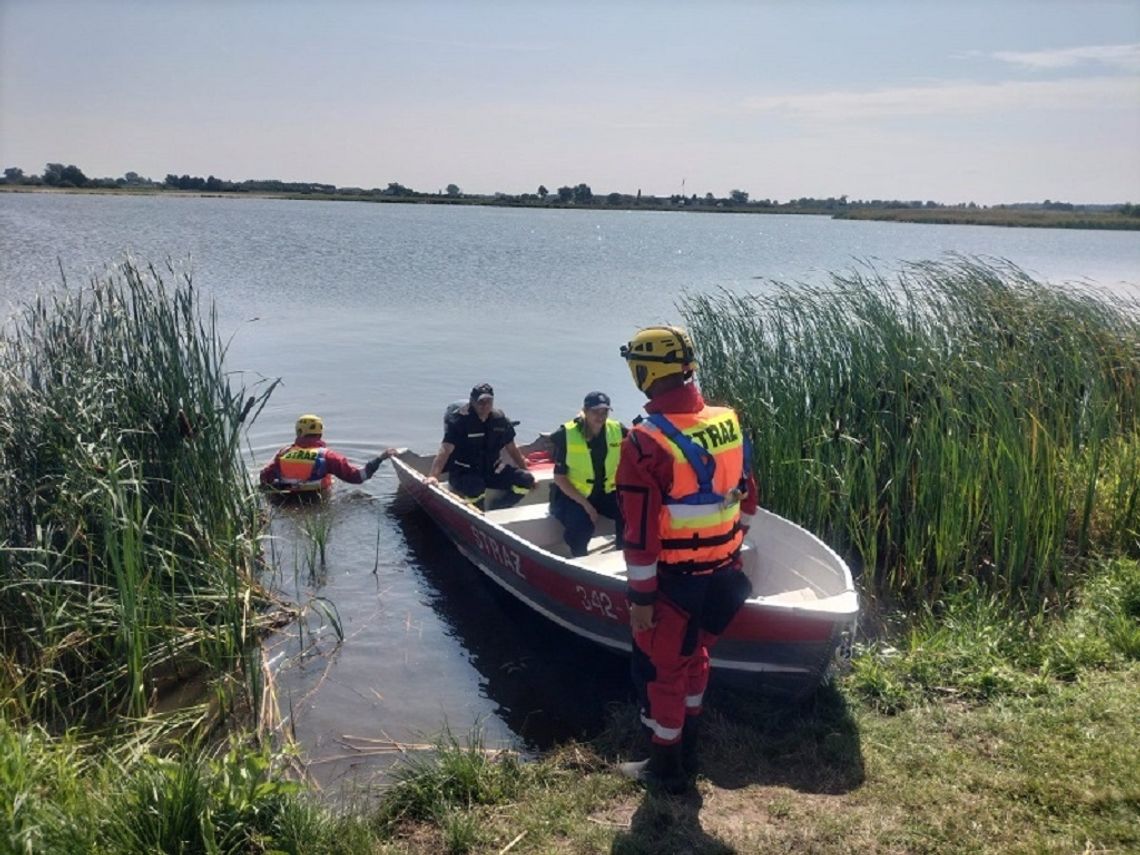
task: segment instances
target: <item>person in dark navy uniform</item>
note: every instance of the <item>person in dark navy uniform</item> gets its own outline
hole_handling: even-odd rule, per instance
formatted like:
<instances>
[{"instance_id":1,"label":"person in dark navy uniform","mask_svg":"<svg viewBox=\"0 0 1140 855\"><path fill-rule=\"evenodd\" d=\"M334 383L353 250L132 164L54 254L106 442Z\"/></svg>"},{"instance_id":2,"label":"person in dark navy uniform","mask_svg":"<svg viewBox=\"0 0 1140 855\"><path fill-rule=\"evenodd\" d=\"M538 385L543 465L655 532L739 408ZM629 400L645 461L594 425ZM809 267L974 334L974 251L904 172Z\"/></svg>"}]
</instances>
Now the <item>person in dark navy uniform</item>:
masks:
<instances>
[{"instance_id":1,"label":"person in dark navy uniform","mask_svg":"<svg viewBox=\"0 0 1140 855\"><path fill-rule=\"evenodd\" d=\"M444 438L426 480L428 484L437 484L442 473L449 472L449 487L481 510L484 506L486 489L491 488L505 491L505 496L495 507L508 507L515 504L535 486L535 478L527 469L527 463L515 442L515 427L502 411L494 408L494 390L489 384L483 383L472 388L467 406L452 413L445 419ZM502 461L503 451L515 465Z\"/></svg>"}]
</instances>

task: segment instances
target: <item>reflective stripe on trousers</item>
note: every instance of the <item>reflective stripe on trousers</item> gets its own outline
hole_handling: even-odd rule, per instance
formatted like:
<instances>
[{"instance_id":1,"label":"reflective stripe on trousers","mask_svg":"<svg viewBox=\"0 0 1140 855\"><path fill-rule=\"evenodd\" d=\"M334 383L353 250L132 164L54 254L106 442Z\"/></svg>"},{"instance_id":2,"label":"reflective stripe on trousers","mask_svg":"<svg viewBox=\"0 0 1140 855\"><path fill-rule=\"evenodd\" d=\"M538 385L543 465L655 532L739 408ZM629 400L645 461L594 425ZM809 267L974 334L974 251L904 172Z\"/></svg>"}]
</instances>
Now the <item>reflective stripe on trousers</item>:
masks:
<instances>
[{"instance_id":1,"label":"reflective stripe on trousers","mask_svg":"<svg viewBox=\"0 0 1140 855\"><path fill-rule=\"evenodd\" d=\"M642 720L653 732L653 741L661 745L678 742L686 717L700 715L709 678L709 651L751 592L750 582L737 567L731 566L707 575L686 575L667 570L658 574L659 589L654 609L655 626L634 636L631 671L642 709Z\"/></svg>"},{"instance_id":2,"label":"reflective stripe on trousers","mask_svg":"<svg viewBox=\"0 0 1140 855\"><path fill-rule=\"evenodd\" d=\"M659 744L673 744L680 741L686 715L699 715L709 675L709 647L717 637L702 631L693 650L685 654L682 648L689 620L688 616L671 603L659 597L655 607L656 626L644 632L635 634L631 668L642 706L641 720L652 732L652 741Z\"/></svg>"}]
</instances>

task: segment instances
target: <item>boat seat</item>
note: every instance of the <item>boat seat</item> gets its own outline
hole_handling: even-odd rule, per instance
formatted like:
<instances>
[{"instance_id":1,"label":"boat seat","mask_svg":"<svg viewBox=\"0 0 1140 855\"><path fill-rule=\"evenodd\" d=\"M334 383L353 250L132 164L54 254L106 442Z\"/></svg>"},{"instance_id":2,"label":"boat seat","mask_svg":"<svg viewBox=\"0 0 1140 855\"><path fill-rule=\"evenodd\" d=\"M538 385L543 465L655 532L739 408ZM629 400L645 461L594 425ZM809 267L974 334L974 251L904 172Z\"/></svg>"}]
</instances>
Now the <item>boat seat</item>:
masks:
<instances>
[{"instance_id":1,"label":"boat seat","mask_svg":"<svg viewBox=\"0 0 1140 855\"><path fill-rule=\"evenodd\" d=\"M820 598L814 589L808 587L782 592L776 594L766 595L762 595L756 598L761 599L767 602L780 603L814 602Z\"/></svg>"},{"instance_id":2,"label":"boat seat","mask_svg":"<svg viewBox=\"0 0 1140 855\"><path fill-rule=\"evenodd\" d=\"M487 520L496 524L507 525L512 523L539 520L549 515L549 505L545 502L536 502L534 503L521 504L511 507L487 511L484 515Z\"/></svg>"},{"instance_id":3,"label":"boat seat","mask_svg":"<svg viewBox=\"0 0 1140 855\"><path fill-rule=\"evenodd\" d=\"M553 467L548 467L535 468L528 470L535 478L536 484L535 491L543 489L543 485L553 481ZM496 488L486 488L486 501L492 504L497 501L501 501L509 492ZM536 503L545 507L548 499L547 493L542 493ZM527 507L531 506L528 501Z\"/></svg>"},{"instance_id":4,"label":"boat seat","mask_svg":"<svg viewBox=\"0 0 1140 855\"><path fill-rule=\"evenodd\" d=\"M534 502L486 512L484 516L489 521L542 548L547 549L565 557L569 557L563 538L563 525L550 515L548 502ZM603 517L598 520L595 536L587 543L588 557L593 554L611 551L614 539L612 521Z\"/></svg>"},{"instance_id":5,"label":"boat seat","mask_svg":"<svg viewBox=\"0 0 1140 855\"><path fill-rule=\"evenodd\" d=\"M549 504L543 500L490 511L485 513L485 519L544 549L562 542L563 525L549 515Z\"/></svg>"},{"instance_id":6,"label":"boat seat","mask_svg":"<svg viewBox=\"0 0 1140 855\"><path fill-rule=\"evenodd\" d=\"M613 542L613 537L596 537L590 540L589 547L590 551L587 555L571 559L572 563L588 568L593 571L616 577L625 575L626 567L623 552L612 548ZM601 548L595 551L595 541L600 541L596 546Z\"/></svg>"}]
</instances>

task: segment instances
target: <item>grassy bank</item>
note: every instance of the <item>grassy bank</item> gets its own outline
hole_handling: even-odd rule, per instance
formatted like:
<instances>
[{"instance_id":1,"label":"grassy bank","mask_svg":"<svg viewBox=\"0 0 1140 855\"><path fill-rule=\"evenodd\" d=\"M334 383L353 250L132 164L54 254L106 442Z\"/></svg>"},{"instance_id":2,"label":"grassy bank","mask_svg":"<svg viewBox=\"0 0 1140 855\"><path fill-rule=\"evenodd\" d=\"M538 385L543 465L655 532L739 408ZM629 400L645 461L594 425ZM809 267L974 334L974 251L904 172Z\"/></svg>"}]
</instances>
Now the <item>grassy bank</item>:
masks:
<instances>
[{"instance_id":1,"label":"grassy bank","mask_svg":"<svg viewBox=\"0 0 1140 855\"><path fill-rule=\"evenodd\" d=\"M1115 211L1080 211L1036 210L999 206L985 208L854 208L835 215L834 219L862 220L938 224L980 225L1009 227L1128 230L1140 230L1140 217Z\"/></svg>"},{"instance_id":2,"label":"grassy bank","mask_svg":"<svg viewBox=\"0 0 1140 855\"><path fill-rule=\"evenodd\" d=\"M235 750L211 757L192 750L168 759L135 759L95 752L35 730L15 733L0 724L0 803L19 806L8 818L7 851L377 853L768 853L1009 853L1126 852L1140 848L1140 647L1140 567L1134 561L1101 565L1078 603L1029 645L1037 659L1066 658L1071 666L1064 679L1031 664L1016 641L1023 624L1018 616L977 609L955 620L917 625L907 644L894 651L866 650L856 656L852 673L797 708L719 690L713 693L697 792L680 798L646 793L613 773L613 765L637 739L636 714L631 708L618 707L608 730L590 744L567 744L535 763L484 749L477 739L443 738L434 754L412 755L387 791L337 809L319 806L313 795L282 779L283 758ZM1004 675L979 693L979 675Z\"/></svg>"}]
</instances>

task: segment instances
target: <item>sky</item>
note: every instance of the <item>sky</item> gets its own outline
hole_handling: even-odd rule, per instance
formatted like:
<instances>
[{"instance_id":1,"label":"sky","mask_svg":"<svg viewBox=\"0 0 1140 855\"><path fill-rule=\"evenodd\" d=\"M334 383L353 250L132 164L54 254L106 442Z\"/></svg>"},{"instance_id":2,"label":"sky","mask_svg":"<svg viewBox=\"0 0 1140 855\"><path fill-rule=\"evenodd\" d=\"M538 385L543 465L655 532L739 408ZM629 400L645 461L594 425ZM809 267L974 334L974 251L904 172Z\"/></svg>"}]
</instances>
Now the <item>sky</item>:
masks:
<instances>
[{"instance_id":1,"label":"sky","mask_svg":"<svg viewBox=\"0 0 1140 855\"><path fill-rule=\"evenodd\" d=\"M1083 203L1140 202L1140 0L961 0L742 2L499 0L457 2L314 0L0 0L0 165L39 175L47 162L78 165L88 177L189 175L319 182L368 188L397 183L434 193L453 183L468 193L526 193L586 182L594 192L727 196L733 189L779 201L808 196L988 204L1050 200Z\"/></svg>"}]
</instances>

